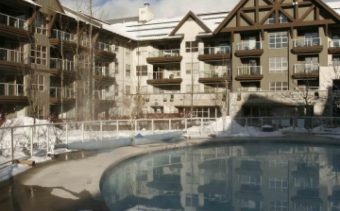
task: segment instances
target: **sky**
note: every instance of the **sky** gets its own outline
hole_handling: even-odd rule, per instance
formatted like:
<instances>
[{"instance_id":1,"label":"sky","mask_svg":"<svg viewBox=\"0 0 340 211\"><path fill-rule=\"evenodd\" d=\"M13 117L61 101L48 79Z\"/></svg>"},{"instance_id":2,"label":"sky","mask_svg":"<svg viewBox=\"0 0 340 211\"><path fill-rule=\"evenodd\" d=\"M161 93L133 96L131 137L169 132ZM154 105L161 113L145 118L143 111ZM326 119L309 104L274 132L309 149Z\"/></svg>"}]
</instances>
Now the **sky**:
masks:
<instances>
[{"instance_id":1,"label":"sky","mask_svg":"<svg viewBox=\"0 0 340 211\"><path fill-rule=\"evenodd\" d=\"M191 10L196 13L206 12L229 11L236 5L239 0L93 0L93 14L97 17L102 19L117 18L137 16L138 12L138 8L142 7L146 1L147 2L150 3L152 10L157 18L163 18L181 16L186 14L187 12ZM60 0L62 4L63 4L77 11L88 13L89 9L89 4L90 0ZM323 0L329 2L340 2L340 0Z\"/></svg>"},{"instance_id":2,"label":"sky","mask_svg":"<svg viewBox=\"0 0 340 211\"><path fill-rule=\"evenodd\" d=\"M118 18L136 16L138 15L138 8L143 7L144 3L146 2L150 3L153 12L157 18L163 18L180 16L186 14L190 10L197 13L203 12L226 11L232 9L236 4L239 0L93 0L93 11L96 17L105 19L112 18ZM90 0L60 0L61 3L69 7L78 11L80 10L84 12L89 11L88 6Z\"/></svg>"}]
</instances>

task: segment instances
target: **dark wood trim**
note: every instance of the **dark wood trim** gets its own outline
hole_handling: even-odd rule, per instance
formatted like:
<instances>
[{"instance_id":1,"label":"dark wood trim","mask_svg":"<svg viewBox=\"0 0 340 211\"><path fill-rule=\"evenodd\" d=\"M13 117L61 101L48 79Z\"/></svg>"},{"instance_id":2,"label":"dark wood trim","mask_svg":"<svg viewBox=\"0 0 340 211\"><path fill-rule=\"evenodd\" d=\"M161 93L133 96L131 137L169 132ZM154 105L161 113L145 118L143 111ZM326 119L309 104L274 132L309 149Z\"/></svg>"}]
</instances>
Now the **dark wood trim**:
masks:
<instances>
[{"instance_id":1,"label":"dark wood trim","mask_svg":"<svg viewBox=\"0 0 340 211\"><path fill-rule=\"evenodd\" d=\"M222 60L231 59L231 53L218 53L214 54L202 54L198 56L198 59L201 61L207 61L205 62L214 61L218 61Z\"/></svg>"},{"instance_id":2,"label":"dark wood trim","mask_svg":"<svg viewBox=\"0 0 340 211\"><path fill-rule=\"evenodd\" d=\"M169 36L174 36L177 32L189 18L192 18L206 33L210 33L211 31L209 27L204 23L191 11L188 12L188 13L178 24L170 33Z\"/></svg>"},{"instance_id":3,"label":"dark wood trim","mask_svg":"<svg viewBox=\"0 0 340 211\"><path fill-rule=\"evenodd\" d=\"M182 78L176 78L174 79L155 79L147 80L147 83L151 85L158 86L164 85L162 86L171 85L180 85L182 82Z\"/></svg>"},{"instance_id":4,"label":"dark wood trim","mask_svg":"<svg viewBox=\"0 0 340 211\"><path fill-rule=\"evenodd\" d=\"M323 50L323 46L322 45L320 46L314 46L298 47L293 47L291 51L295 54L312 54L319 53Z\"/></svg>"},{"instance_id":5,"label":"dark wood trim","mask_svg":"<svg viewBox=\"0 0 340 211\"><path fill-rule=\"evenodd\" d=\"M235 79L235 80L240 81L258 81L263 79L263 75L244 75L240 76L236 76Z\"/></svg>"},{"instance_id":6,"label":"dark wood trim","mask_svg":"<svg viewBox=\"0 0 340 211\"><path fill-rule=\"evenodd\" d=\"M164 57L149 57L147 58L147 62L150 64L158 64L173 63L177 63L181 62L182 58L182 56L171 56L167 57L163 56Z\"/></svg>"},{"instance_id":7,"label":"dark wood trim","mask_svg":"<svg viewBox=\"0 0 340 211\"><path fill-rule=\"evenodd\" d=\"M235 56L243 58L241 57L259 57L263 54L264 50L262 49L255 49L253 50L236 50L235 52Z\"/></svg>"},{"instance_id":8,"label":"dark wood trim","mask_svg":"<svg viewBox=\"0 0 340 211\"><path fill-rule=\"evenodd\" d=\"M328 49L328 53L331 54L340 54L340 47L331 47Z\"/></svg>"},{"instance_id":9,"label":"dark wood trim","mask_svg":"<svg viewBox=\"0 0 340 211\"><path fill-rule=\"evenodd\" d=\"M28 97L26 96L0 96L0 103L3 104L9 104L14 103L27 104L28 106L29 100L28 102Z\"/></svg>"},{"instance_id":10,"label":"dark wood trim","mask_svg":"<svg viewBox=\"0 0 340 211\"><path fill-rule=\"evenodd\" d=\"M315 73L305 73L293 74L292 77L294 79L319 79L319 72Z\"/></svg>"}]
</instances>

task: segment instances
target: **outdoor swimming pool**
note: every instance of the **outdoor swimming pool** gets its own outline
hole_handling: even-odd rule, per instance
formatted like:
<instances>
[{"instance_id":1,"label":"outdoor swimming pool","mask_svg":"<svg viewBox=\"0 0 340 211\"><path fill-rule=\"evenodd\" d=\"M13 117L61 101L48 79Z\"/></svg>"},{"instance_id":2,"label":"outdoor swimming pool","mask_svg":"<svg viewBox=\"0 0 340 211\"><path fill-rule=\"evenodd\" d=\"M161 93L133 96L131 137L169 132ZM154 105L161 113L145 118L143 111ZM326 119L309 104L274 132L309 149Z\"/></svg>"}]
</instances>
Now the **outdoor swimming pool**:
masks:
<instances>
[{"instance_id":1,"label":"outdoor swimming pool","mask_svg":"<svg viewBox=\"0 0 340 211\"><path fill-rule=\"evenodd\" d=\"M111 168L106 171L101 180L101 193L110 210L217 210L276 210L313 211L338 210L340 206L340 147L330 146L314 146L299 144L265 144L259 143L249 144L219 145L190 148L153 154L133 159Z\"/></svg>"}]
</instances>

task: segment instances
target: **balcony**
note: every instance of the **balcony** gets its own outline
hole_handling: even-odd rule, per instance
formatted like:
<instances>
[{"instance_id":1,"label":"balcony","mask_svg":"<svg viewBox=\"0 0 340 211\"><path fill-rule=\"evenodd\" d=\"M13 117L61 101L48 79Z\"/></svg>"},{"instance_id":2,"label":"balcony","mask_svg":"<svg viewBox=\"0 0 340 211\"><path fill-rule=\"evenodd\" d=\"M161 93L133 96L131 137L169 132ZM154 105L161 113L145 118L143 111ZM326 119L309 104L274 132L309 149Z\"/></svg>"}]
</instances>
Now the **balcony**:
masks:
<instances>
[{"instance_id":1,"label":"balcony","mask_svg":"<svg viewBox=\"0 0 340 211\"><path fill-rule=\"evenodd\" d=\"M237 68L237 75L235 79L239 81L254 81L261 80L263 77L262 70L262 66L257 66L248 65L244 66L241 66Z\"/></svg>"},{"instance_id":2,"label":"balcony","mask_svg":"<svg viewBox=\"0 0 340 211\"><path fill-rule=\"evenodd\" d=\"M200 49L199 55L198 58L201 61L210 62L215 61L219 61L229 59L231 58L231 50L230 46L218 46L214 47L205 47L204 49Z\"/></svg>"},{"instance_id":3,"label":"balcony","mask_svg":"<svg viewBox=\"0 0 340 211\"><path fill-rule=\"evenodd\" d=\"M231 75L227 73L230 71L216 71L212 70L214 71L204 71L200 72L199 77L199 82L210 86L219 87L226 87L227 83L227 81L231 81Z\"/></svg>"},{"instance_id":4,"label":"balcony","mask_svg":"<svg viewBox=\"0 0 340 211\"><path fill-rule=\"evenodd\" d=\"M71 104L75 103L75 94L73 88L67 88L61 89L61 87L50 87L50 94L51 104Z\"/></svg>"},{"instance_id":5,"label":"balcony","mask_svg":"<svg viewBox=\"0 0 340 211\"><path fill-rule=\"evenodd\" d=\"M12 16L2 13L0 13L0 27L1 35L5 36L9 38L13 38L17 39L18 38L24 39L27 41L29 41L30 35L31 37L29 30L28 32L28 27L25 20L23 19Z\"/></svg>"},{"instance_id":6,"label":"balcony","mask_svg":"<svg viewBox=\"0 0 340 211\"><path fill-rule=\"evenodd\" d=\"M321 43L321 38L319 37L314 37L310 38L304 38L294 39L293 41L293 45L292 52L296 54L311 54L320 53L323 49L323 47Z\"/></svg>"},{"instance_id":7,"label":"balcony","mask_svg":"<svg viewBox=\"0 0 340 211\"><path fill-rule=\"evenodd\" d=\"M59 46L63 45L64 48L69 49L76 49L77 45L77 40L75 35L67 32L56 29L53 29L52 32L50 40L50 44L55 46ZM79 44L81 44L80 42Z\"/></svg>"},{"instance_id":8,"label":"balcony","mask_svg":"<svg viewBox=\"0 0 340 211\"><path fill-rule=\"evenodd\" d=\"M333 40L329 42L329 48L328 50L329 54L340 54L340 39L333 39Z\"/></svg>"},{"instance_id":9,"label":"balcony","mask_svg":"<svg viewBox=\"0 0 340 211\"><path fill-rule=\"evenodd\" d=\"M180 50L178 49L173 49L171 50L161 50L153 52L150 53L148 59L147 57L147 62L150 64L162 64L173 63L177 63L181 62L182 58L182 56L180 56Z\"/></svg>"},{"instance_id":10,"label":"balcony","mask_svg":"<svg viewBox=\"0 0 340 211\"><path fill-rule=\"evenodd\" d=\"M236 44L236 47L235 56L240 57L259 57L263 54L262 43L261 41L253 41L247 40L249 41L242 41Z\"/></svg>"},{"instance_id":11,"label":"balcony","mask_svg":"<svg viewBox=\"0 0 340 211\"><path fill-rule=\"evenodd\" d=\"M295 79L318 79L319 77L319 64L295 64L294 67L294 72L292 76Z\"/></svg>"},{"instance_id":12,"label":"balcony","mask_svg":"<svg viewBox=\"0 0 340 211\"><path fill-rule=\"evenodd\" d=\"M111 75L110 72L111 72L109 67L105 66L96 66L95 69L95 73L94 77L96 84L96 86L102 86L111 84L115 82L115 78L112 73Z\"/></svg>"},{"instance_id":13,"label":"balcony","mask_svg":"<svg viewBox=\"0 0 340 211\"><path fill-rule=\"evenodd\" d=\"M101 110L112 107L115 105L115 101L114 96L110 95L106 92L101 90L95 90L94 93L94 98L97 102L97 109L98 111Z\"/></svg>"},{"instance_id":14,"label":"balcony","mask_svg":"<svg viewBox=\"0 0 340 211\"><path fill-rule=\"evenodd\" d=\"M102 42L98 42L96 45L96 52L97 58L110 60L110 61L114 60L116 56L115 51L115 47L112 45Z\"/></svg>"},{"instance_id":15,"label":"balcony","mask_svg":"<svg viewBox=\"0 0 340 211\"><path fill-rule=\"evenodd\" d=\"M147 80L147 83L154 86L178 86L181 84L182 80L181 76L180 75L180 71L157 71L150 74L149 75L149 80Z\"/></svg>"},{"instance_id":16,"label":"balcony","mask_svg":"<svg viewBox=\"0 0 340 211\"><path fill-rule=\"evenodd\" d=\"M24 63L23 58L23 53L20 51L10 49L0 48L0 70L3 72L7 73L11 73L15 72L21 74L24 72L28 71L29 67L28 65L22 64Z\"/></svg>"},{"instance_id":17,"label":"balcony","mask_svg":"<svg viewBox=\"0 0 340 211\"><path fill-rule=\"evenodd\" d=\"M24 87L22 84L4 83L0 83L0 101L2 104L5 103L21 103L28 104L28 99L24 94Z\"/></svg>"},{"instance_id":18,"label":"balcony","mask_svg":"<svg viewBox=\"0 0 340 211\"><path fill-rule=\"evenodd\" d=\"M54 70L56 74L59 75L63 74L68 79L74 79L76 75L76 70L74 62L70 60L55 58L51 58L50 61L50 70L51 68L53 72Z\"/></svg>"}]
</instances>

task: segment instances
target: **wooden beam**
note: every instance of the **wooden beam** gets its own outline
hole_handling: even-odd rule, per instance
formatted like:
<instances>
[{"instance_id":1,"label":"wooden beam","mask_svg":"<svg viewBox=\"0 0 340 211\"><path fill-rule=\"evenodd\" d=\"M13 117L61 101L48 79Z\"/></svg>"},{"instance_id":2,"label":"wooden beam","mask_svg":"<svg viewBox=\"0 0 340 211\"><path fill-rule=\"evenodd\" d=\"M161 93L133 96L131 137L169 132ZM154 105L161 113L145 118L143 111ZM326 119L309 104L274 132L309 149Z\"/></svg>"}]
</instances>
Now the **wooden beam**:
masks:
<instances>
[{"instance_id":1,"label":"wooden beam","mask_svg":"<svg viewBox=\"0 0 340 211\"><path fill-rule=\"evenodd\" d=\"M320 9L317 7L315 7L315 12L314 10L315 14L315 20L320 20Z\"/></svg>"},{"instance_id":2,"label":"wooden beam","mask_svg":"<svg viewBox=\"0 0 340 211\"><path fill-rule=\"evenodd\" d=\"M303 22L308 15L315 9L315 6L314 5L310 7L302 16L299 20L299 21Z\"/></svg>"},{"instance_id":3,"label":"wooden beam","mask_svg":"<svg viewBox=\"0 0 340 211\"><path fill-rule=\"evenodd\" d=\"M48 32L48 36L51 37L51 31L54 24L55 23L57 14L55 13L52 15L47 17L49 17L48 29L47 32Z\"/></svg>"},{"instance_id":4,"label":"wooden beam","mask_svg":"<svg viewBox=\"0 0 340 211\"><path fill-rule=\"evenodd\" d=\"M249 25L255 25L254 21L246 14L242 12L240 13L242 18L247 22L248 22Z\"/></svg>"},{"instance_id":5,"label":"wooden beam","mask_svg":"<svg viewBox=\"0 0 340 211\"><path fill-rule=\"evenodd\" d=\"M292 22L294 22L294 17L293 17L286 12L281 8L278 10L284 15Z\"/></svg>"},{"instance_id":6,"label":"wooden beam","mask_svg":"<svg viewBox=\"0 0 340 211\"><path fill-rule=\"evenodd\" d=\"M267 15L265 15L263 19L260 21L260 25L265 24L265 23L267 20L273 13L275 11L273 7L272 10L267 13Z\"/></svg>"}]
</instances>

